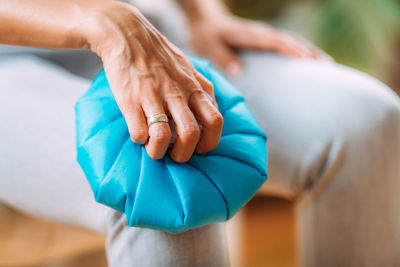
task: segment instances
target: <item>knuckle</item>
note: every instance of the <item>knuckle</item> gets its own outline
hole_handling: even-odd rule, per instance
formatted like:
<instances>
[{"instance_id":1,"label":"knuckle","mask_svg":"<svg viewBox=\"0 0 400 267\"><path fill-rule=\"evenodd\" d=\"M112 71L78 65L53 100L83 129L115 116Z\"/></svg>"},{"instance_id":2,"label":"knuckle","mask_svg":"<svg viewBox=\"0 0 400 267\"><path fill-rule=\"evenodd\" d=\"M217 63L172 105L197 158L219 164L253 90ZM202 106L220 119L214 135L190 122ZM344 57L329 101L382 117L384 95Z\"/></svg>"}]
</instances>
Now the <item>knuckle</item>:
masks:
<instances>
[{"instance_id":1,"label":"knuckle","mask_svg":"<svg viewBox=\"0 0 400 267\"><path fill-rule=\"evenodd\" d=\"M214 87L212 82L205 78L203 80L204 85L208 88L207 89L213 90L213 86Z\"/></svg>"},{"instance_id":2,"label":"knuckle","mask_svg":"<svg viewBox=\"0 0 400 267\"><path fill-rule=\"evenodd\" d=\"M207 81L207 91L208 91L213 94L214 94L214 85L209 81Z\"/></svg>"},{"instance_id":3,"label":"knuckle","mask_svg":"<svg viewBox=\"0 0 400 267\"><path fill-rule=\"evenodd\" d=\"M162 143L169 142L171 138L171 133L169 129L166 129L163 127L152 133L151 137L154 141L158 143Z\"/></svg>"},{"instance_id":4,"label":"knuckle","mask_svg":"<svg viewBox=\"0 0 400 267\"><path fill-rule=\"evenodd\" d=\"M132 139L136 139L132 141L144 140L147 139L148 135L148 133L146 129L142 128L136 128L138 129L133 129L130 133Z\"/></svg>"},{"instance_id":5,"label":"knuckle","mask_svg":"<svg viewBox=\"0 0 400 267\"><path fill-rule=\"evenodd\" d=\"M164 97L167 102L184 102L185 100L182 94L174 92L168 92L170 93L166 93Z\"/></svg>"},{"instance_id":6,"label":"knuckle","mask_svg":"<svg viewBox=\"0 0 400 267\"><path fill-rule=\"evenodd\" d=\"M180 133L182 138L186 141L190 141L196 139L198 139L200 136L200 129L198 125L194 124L188 124L190 125L185 125Z\"/></svg>"},{"instance_id":7,"label":"knuckle","mask_svg":"<svg viewBox=\"0 0 400 267\"><path fill-rule=\"evenodd\" d=\"M185 84L185 87L192 88L198 88L199 86L198 87L198 82L195 77L192 76L188 74L183 74L181 78L183 83Z\"/></svg>"},{"instance_id":8,"label":"knuckle","mask_svg":"<svg viewBox=\"0 0 400 267\"><path fill-rule=\"evenodd\" d=\"M192 92L192 97L199 97L204 95L204 91L201 89L197 87L198 88L195 88Z\"/></svg>"},{"instance_id":9,"label":"knuckle","mask_svg":"<svg viewBox=\"0 0 400 267\"><path fill-rule=\"evenodd\" d=\"M215 112L207 121L207 124L213 127L218 128L222 128L223 124L223 117L219 112Z\"/></svg>"}]
</instances>

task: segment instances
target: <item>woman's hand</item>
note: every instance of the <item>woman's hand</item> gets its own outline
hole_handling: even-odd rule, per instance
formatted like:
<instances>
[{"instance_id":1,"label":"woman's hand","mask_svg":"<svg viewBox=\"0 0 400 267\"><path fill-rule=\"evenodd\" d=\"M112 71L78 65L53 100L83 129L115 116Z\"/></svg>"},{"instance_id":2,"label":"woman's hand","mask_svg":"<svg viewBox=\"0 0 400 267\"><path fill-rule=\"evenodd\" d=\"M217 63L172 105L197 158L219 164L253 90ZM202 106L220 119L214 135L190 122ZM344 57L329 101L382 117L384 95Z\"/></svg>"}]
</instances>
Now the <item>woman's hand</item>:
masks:
<instances>
[{"instance_id":1,"label":"woman's hand","mask_svg":"<svg viewBox=\"0 0 400 267\"><path fill-rule=\"evenodd\" d=\"M198 153L205 153L213 149L218 145L222 129L223 119L217 108L211 83L195 70L184 54L159 33L143 16L137 9L128 4L110 0L20 0L16 1L0 0L0 43L15 45L33 46L50 48L91 49L102 58L106 74L117 103L125 118L133 142L146 145L147 153L154 159L162 159L171 141L171 129L166 122L157 122L148 127L146 118L162 113L171 116L177 136L170 155L177 162L188 161L194 151Z\"/></svg>"},{"instance_id":2,"label":"woman's hand","mask_svg":"<svg viewBox=\"0 0 400 267\"><path fill-rule=\"evenodd\" d=\"M332 59L321 50L303 39L292 34L275 29L264 23L243 19L230 15L228 11L218 2L221 0L191 0L193 5L185 9L188 16L190 35L190 44L197 53L214 61L224 70L229 74L236 75L240 73L242 69L242 65L239 59L235 53L236 50L245 49L273 51L299 58Z\"/></svg>"},{"instance_id":3,"label":"woman's hand","mask_svg":"<svg viewBox=\"0 0 400 267\"><path fill-rule=\"evenodd\" d=\"M212 84L198 72L194 68L182 52L155 29L139 11L131 5L114 1L104 1L95 9L88 9L88 18L85 24L90 34L88 39L90 48L102 58L106 75L117 102L124 116L132 139L134 143L145 145L149 156L154 159L161 159L166 152L171 141L171 130L168 123L159 122L147 127L146 117L162 113L172 117L177 135L170 155L176 162L186 162L194 152L205 153L213 149L218 145L222 130L223 118L219 112L215 101Z\"/></svg>"}]
</instances>

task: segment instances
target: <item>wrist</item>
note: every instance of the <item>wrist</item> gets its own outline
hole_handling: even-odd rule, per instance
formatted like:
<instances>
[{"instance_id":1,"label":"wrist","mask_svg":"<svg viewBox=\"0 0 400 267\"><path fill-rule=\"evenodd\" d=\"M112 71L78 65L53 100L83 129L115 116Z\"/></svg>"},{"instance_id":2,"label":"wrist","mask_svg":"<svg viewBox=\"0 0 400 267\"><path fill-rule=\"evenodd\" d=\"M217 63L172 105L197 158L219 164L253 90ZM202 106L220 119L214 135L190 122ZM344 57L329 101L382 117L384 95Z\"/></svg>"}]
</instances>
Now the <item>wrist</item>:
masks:
<instances>
[{"instance_id":1,"label":"wrist","mask_svg":"<svg viewBox=\"0 0 400 267\"><path fill-rule=\"evenodd\" d=\"M83 49L92 49L92 45L96 43L102 33L101 21L103 5L109 1L107 0L95 2L91 0L81 0L77 1L73 0L68 3L68 8L69 12L65 12L69 15L65 19L64 37L62 48Z\"/></svg>"},{"instance_id":2,"label":"wrist","mask_svg":"<svg viewBox=\"0 0 400 267\"><path fill-rule=\"evenodd\" d=\"M95 7L89 6L80 7L81 9L81 16L79 31L78 35L80 36L82 49L88 49L94 52L100 56L105 47L112 45L116 46L121 38L117 38L122 26L124 25L123 18L126 12L126 7L118 1L98 1ZM132 16L132 12L130 12L130 19L134 19ZM135 7L130 7L130 10L135 10Z\"/></svg>"},{"instance_id":3,"label":"wrist","mask_svg":"<svg viewBox=\"0 0 400 267\"><path fill-rule=\"evenodd\" d=\"M102 42L105 37L106 33L108 30L105 23L105 19L103 15L101 10L84 10L82 13L82 18L80 21L80 26L77 34L81 40L80 45L80 49L87 49L99 54L99 46Z\"/></svg>"},{"instance_id":4,"label":"wrist","mask_svg":"<svg viewBox=\"0 0 400 267\"><path fill-rule=\"evenodd\" d=\"M131 64L135 61L138 65L149 59L145 57L146 44L147 40L153 33L149 31L146 18L141 13L138 9L129 4L123 3L116 1L108 1L100 8L92 9L86 14L86 18L83 23L83 32L85 43L85 48L89 49L98 55L102 59L103 63L108 62L112 62L116 60L122 60Z\"/></svg>"}]
</instances>

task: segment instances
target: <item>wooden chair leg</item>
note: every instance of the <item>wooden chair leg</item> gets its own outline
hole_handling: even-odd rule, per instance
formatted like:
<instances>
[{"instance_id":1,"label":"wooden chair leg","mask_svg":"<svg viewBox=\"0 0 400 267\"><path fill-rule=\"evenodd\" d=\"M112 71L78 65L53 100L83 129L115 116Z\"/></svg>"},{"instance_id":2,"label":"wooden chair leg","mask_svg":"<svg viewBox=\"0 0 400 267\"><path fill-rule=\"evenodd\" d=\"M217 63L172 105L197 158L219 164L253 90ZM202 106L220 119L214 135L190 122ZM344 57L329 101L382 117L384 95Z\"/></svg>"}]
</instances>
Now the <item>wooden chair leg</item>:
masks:
<instances>
[{"instance_id":1,"label":"wooden chair leg","mask_svg":"<svg viewBox=\"0 0 400 267\"><path fill-rule=\"evenodd\" d=\"M298 267L297 260L295 221L294 204L289 201L271 197L261 196L256 196L237 214L226 225L226 232L231 264L232 267L241 267L249 266L256 267L260 266L265 267L269 266L278 267Z\"/></svg>"}]
</instances>

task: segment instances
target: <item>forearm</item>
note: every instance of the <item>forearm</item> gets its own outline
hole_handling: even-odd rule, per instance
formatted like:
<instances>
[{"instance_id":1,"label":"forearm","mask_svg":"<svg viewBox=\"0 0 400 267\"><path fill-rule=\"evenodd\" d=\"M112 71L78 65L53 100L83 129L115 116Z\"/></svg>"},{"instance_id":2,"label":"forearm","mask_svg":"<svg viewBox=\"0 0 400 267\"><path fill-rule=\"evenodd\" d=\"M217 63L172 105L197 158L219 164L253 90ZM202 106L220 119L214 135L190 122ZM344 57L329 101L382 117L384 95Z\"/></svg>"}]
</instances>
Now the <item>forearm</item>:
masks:
<instances>
[{"instance_id":1,"label":"forearm","mask_svg":"<svg viewBox=\"0 0 400 267\"><path fill-rule=\"evenodd\" d=\"M0 0L0 43L4 44L53 48L68 48L77 49L88 48L88 34L90 31L87 14L88 10L92 13L93 0L33 0Z\"/></svg>"}]
</instances>

